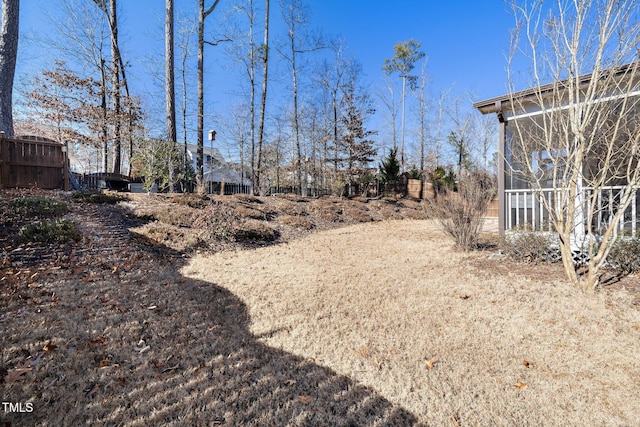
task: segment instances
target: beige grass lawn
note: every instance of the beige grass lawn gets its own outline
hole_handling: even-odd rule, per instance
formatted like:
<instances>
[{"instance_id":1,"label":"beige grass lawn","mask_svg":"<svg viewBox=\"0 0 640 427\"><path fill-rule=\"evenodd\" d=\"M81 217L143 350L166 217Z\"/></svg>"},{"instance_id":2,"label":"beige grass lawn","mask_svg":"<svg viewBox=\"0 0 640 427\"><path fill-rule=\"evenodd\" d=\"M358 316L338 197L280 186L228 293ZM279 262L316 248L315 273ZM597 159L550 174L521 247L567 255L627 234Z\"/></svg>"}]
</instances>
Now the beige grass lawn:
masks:
<instances>
[{"instance_id":1,"label":"beige grass lawn","mask_svg":"<svg viewBox=\"0 0 640 427\"><path fill-rule=\"evenodd\" d=\"M560 280L532 281L514 272L506 275L484 271L478 261L487 253L462 254L453 251L451 244L430 221L392 221L357 225L321 232L283 245L196 257L183 268L183 275L227 289L247 307L251 333L266 345L329 369L371 389L390 402L411 412L419 421L431 425L638 425L640 421L640 312L630 302L631 296L623 291L586 296Z\"/></svg>"}]
</instances>

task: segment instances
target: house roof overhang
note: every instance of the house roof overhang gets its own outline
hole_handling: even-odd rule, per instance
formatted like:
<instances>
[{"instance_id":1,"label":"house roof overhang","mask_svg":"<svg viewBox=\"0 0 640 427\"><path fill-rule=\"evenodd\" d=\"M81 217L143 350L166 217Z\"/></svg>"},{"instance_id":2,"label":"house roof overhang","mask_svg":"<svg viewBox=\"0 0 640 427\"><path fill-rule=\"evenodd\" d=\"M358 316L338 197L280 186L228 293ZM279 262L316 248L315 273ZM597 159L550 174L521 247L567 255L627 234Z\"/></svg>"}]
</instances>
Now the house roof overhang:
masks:
<instances>
[{"instance_id":1,"label":"house roof overhang","mask_svg":"<svg viewBox=\"0 0 640 427\"><path fill-rule=\"evenodd\" d=\"M515 101L522 106L528 102L534 104L542 98L556 90L565 88L569 86L569 80L564 80L524 90L481 101L475 102L472 106L483 114L497 113L500 121L503 121L501 112L511 110L511 104ZM623 77L630 73L637 78L637 74L640 70L640 60L632 63L623 65L609 70L603 71L603 73L613 73L613 77ZM592 74L587 74L578 77L577 82L580 85L587 83L592 79Z\"/></svg>"}]
</instances>

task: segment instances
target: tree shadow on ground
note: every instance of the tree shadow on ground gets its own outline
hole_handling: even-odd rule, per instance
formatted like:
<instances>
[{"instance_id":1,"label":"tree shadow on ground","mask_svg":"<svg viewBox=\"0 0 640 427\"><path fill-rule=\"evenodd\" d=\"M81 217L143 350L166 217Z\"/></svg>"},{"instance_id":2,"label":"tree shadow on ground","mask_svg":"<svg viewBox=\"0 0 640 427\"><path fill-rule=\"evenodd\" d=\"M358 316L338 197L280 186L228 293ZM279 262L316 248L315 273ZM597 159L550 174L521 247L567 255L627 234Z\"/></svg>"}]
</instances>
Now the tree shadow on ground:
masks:
<instances>
[{"instance_id":1,"label":"tree shadow on ground","mask_svg":"<svg viewBox=\"0 0 640 427\"><path fill-rule=\"evenodd\" d=\"M250 317L244 303L229 291L212 283L185 278L179 273L185 259L166 248L140 249L140 239L136 238L134 256L124 248L113 262L134 263L134 268L126 273L105 267L104 273L89 280L68 278L47 284L60 299L41 303L40 308L47 318L46 326L40 326L23 337L13 336L14 345L26 347L25 341L51 337L56 344L55 351L45 352L31 345L29 360L38 360L27 381L7 384L1 396L13 402L33 402L34 412L4 414L5 423L12 425L190 425L194 426L227 425L357 426L364 425L393 426L416 425L418 421L414 415L347 377L307 359L265 345L249 331ZM17 318L15 327L25 329Z\"/></svg>"}]
</instances>

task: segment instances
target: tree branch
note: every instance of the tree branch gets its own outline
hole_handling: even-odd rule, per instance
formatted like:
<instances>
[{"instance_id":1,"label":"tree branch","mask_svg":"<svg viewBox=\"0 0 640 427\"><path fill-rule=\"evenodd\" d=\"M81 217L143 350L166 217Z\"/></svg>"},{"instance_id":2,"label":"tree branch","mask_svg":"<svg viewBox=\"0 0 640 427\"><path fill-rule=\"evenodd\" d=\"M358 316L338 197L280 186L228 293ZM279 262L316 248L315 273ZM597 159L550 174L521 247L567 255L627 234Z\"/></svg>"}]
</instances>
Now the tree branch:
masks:
<instances>
[{"instance_id":1,"label":"tree branch","mask_svg":"<svg viewBox=\"0 0 640 427\"><path fill-rule=\"evenodd\" d=\"M209 9L207 9L204 13L204 18L205 18L211 14L219 4L220 0L215 0L215 2L211 5ZM99 0L93 0L96 1L101 1Z\"/></svg>"},{"instance_id":2,"label":"tree branch","mask_svg":"<svg viewBox=\"0 0 640 427\"><path fill-rule=\"evenodd\" d=\"M204 43L208 45L215 46L216 46L223 42L231 42L234 40L230 38L224 38L222 39L217 40L213 41L210 41L204 40Z\"/></svg>"}]
</instances>

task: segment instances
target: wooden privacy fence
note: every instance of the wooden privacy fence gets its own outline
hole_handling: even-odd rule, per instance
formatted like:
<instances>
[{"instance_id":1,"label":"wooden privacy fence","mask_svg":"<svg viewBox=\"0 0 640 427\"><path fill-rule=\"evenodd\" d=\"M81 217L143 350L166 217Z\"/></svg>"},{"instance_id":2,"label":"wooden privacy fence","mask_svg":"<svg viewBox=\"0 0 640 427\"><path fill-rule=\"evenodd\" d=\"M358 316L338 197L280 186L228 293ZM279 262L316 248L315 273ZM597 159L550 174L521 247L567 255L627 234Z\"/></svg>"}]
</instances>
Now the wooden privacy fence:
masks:
<instances>
[{"instance_id":1,"label":"wooden privacy fence","mask_svg":"<svg viewBox=\"0 0 640 427\"><path fill-rule=\"evenodd\" d=\"M67 161L66 154L63 150L63 144L54 141L46 138L29 136L23 137L15 137L5 138L4 133L0 133L0 188L30 188L53 189L69 189Z\"/></svg>"}]
</instances>

